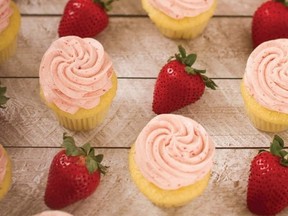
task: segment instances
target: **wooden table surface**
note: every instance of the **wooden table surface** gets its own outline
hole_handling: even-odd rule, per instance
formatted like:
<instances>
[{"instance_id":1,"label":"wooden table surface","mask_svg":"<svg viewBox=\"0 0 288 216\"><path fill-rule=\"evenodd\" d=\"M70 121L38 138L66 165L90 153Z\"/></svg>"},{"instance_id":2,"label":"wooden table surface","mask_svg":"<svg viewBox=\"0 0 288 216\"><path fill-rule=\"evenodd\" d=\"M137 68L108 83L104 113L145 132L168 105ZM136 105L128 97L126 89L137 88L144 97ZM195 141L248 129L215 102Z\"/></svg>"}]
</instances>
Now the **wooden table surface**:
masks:
<instances>
[{"instance_id":1,"label":"wooden table surface","mask_svg":"<svg viewBox=\"0 0 288 216\"><path fill-rule=\"evenodd\" d=\"M95 38L101 42L112 59L119 78L119 89L108 116L103 124L89 132L68 132L74 136L78 145L90 141L97 151L105 154L104 163L110 166L108 174L102 178L100 186L94 194L88 198L64 209L76 216L145 215L170 216L183 215L212 216L217 215L226 216L251 215L246 207L246 193L250 162L257 153L259 148L267 148L274 134L260 132L252 126L245 113L239 87L247 59L252 50L251 39L251 23L253 11L265 0L218 0L218 8L203 35L193 40L171 40L161 35L142 9L140 0L122 0L114 3L114 8L110 13L110 26ZM207 89L200 101L174 112L194 119L204 126L216 144L216 152L211 180L203 195L181 208L163 209L155 206L141 194L131 180L128 168L128 156L129 148L148 121L155 116L151 109L154 85L157 75L169 56L177 52L177 44L182 44L187 50L198 54L198 68L207 68L207 73L220 87L215 91ZM66 130L59 125L52 112L39 99L39 89L38 70L41 58L48 47L58 37L57 28L66 0L16 0L22 15L22 22L16 55L0 66L0 80L8 89L7 95L11 98L5 110L0 110L0 143L4 145L11 157L14 165L12 188L0 205L0 216L29 216L47 209L43 201L44 192L50 163L62 142L62 135ZM288 132L282 132L281 136L288 142ZM278 215L288 215L288 209L280 214Z\"/></svg>"}]
</instances>

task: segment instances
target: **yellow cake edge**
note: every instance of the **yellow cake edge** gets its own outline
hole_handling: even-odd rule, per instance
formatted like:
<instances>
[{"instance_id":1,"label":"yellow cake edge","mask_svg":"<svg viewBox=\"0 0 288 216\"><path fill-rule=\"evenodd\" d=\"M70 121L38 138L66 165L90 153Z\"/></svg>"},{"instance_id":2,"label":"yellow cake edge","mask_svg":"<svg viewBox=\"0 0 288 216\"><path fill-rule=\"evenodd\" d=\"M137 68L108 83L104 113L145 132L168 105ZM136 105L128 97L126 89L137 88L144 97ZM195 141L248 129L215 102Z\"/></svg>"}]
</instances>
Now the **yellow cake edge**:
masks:
<instances>
[{"instance_id":1,"label":"yellow cake edge","mask_svg":"<svg viewBox=\"0 0 288 216\"><path fill-rule=\"evenodd\" d=\"M198 36L203 32L207 25L211 17L212 17L217 6L217 0L214 0L213 5L206 11L194 17L185 17L181 19L175 19L168 16L162 12L156 9L146 0L141 0L143 9L146 11L151 20L157 27L161 33L165 36L169 38L178 39L182 38L185 39L190 39L194 38Z\"/></svg>"},{"instance_id":2,"label":"yellow cake edge","mask_svg":"<svg viewBox=\"0 0 288 216\"><path fill-rule=\"evenodd\" d=\"M129 154L129 169L131 177L133 181L141 192L148 198L151 202L160 207L168 208L175 207L179 207L184 205L191 201L202 194L207 186L209 182L210 176L210 172L201 180L191 185L180 188L176 190L164 190L158 187L154 184L150 182L143 176L138 168L134 158L135 156L135 143L131 147Z\"/></svg>"},{"instance_id":3,"label":"yellow cake edge","mask_svg":"<svg viewBox=\"0 0 288 216\"><path fill-rule=\"evenodd\" d=\"M17 46L17 38L20 27L21 20L21 16L17 6L16 5L12 0L11 2L11 8L12 6L14 12L10 18L10 22L8 26L4 31L0 32L0 64L4 62L15 53Z\"/></svg>"},{"instance_id":4,"label":"yellow cake edge","mask_svg":"<svg viewBox=\"0 0 288 216\"><path fill-rule=\"evenodd\" d=\"M5 176L1 184L0 185L0 202L3 199L10 189L12 184L12 164L10 158L7 153L5 149L3 147L4 153L4 154L8 159L8 161L6 167L6 171Z\"/></svg>"},{"instance_id":5,"label":"yellow cake edge","mask_svg":"<svg viewBox=\"0 0 288 216\"><path fill-rule=\"evenodd\" d=\"M58 120L61 125L68 129L75 131L90 130L94 128L98 125L102 123L106 116L113 100L116 95L118 83L116 74L113 71L112 78L112 88L100 97L100 101L98 105L91 109L86 109L80 108L75 114L71 114L60 109L53 103L47 102L45 98L42 90L40 88L40 97L49 108L55 113Z\"/></svg>"},{"instance_id":6,"label":"yellow cake edge","mask_svg":"<svg viewBox=\"0 0 288 216\"><path fill-rule=\"evenodd\" d=\"M276 111L270 110L260 105L249 93L245 85L243 79L240 84L241 94L244 102L244 106L248 117L255 127L260 130L268 132L280 132L288 129L288 114L282 113Z\"/></svg>"}]
</instances>

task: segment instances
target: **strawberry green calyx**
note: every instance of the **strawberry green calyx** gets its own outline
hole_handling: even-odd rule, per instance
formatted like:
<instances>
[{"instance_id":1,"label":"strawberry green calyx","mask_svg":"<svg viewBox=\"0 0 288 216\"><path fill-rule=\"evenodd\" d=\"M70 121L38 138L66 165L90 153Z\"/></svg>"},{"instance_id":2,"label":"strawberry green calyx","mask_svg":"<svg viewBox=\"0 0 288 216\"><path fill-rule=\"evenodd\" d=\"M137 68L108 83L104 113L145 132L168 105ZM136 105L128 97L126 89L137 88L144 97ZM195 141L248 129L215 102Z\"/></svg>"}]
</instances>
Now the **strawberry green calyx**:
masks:
<instances>
[{"instance_id":1,"label":"strawberry green calyx","mask_svg":"<svg viewBox=\"0 0 288 216\"><path fill-rule=\"evenodd\" d=\"M286 0L276 0L276 2L279 2L283 4L287 7L288 7L288 1Z\"/></svg>"},{"instance_id":2,"label":"strawberry green calyx","mask_svg":"<svg viewBox=\"0 0 288 216\"><path fill-rule=\"evenodd\" d=\"M98 170L103 174L107 173L106 172L108 167L101 164L101 163L103 159L103 154L99 154L95 156L95 152L93 147L92 149L89 143L84 144L82 147L77 147L75 144L74 138L71 136L67 136L65 132L63 135L63 142L62 147L64 147L66 151L66 155L69 156L83 156L85 159L85 163L88 170L90 174L94 173L97 169Z\"/></svg>"},{"instance_id":3,"label":"strawberry green calyx","mask_svg":"<svg viewBox=\"0 0 288 216\"><path fill-rule=\"evenodd\" d=\"M272 142L271 143L270 148L270 152L272 155L277 156L281 158L280 163L280 164L284 166L288 166L288 153L285 149L284 151L284 142L282 138L280 136L276 135L275 135Z\"/></svg>"},{"instance_id":4,"label":"strawberry green calyx","mask_svg":"<svg viewBox=\"0 0 288 216\"><path fill-rule=\"evenodd\" d=\"M114 1L118 1L116 0L110 0L106 1L100 0L93 0L93 2L98 4L102 6L101 7L105 9L105 11L110 11L112 8L112 4Z\"/></svg>"},{"instance_id":5,"label":"strawberry green calyx","mask_svg":"<svg viewBox=\"0 0 288 216\"><path fill-rule=\"evenodd\" d=\"M5 106L4 106L9 99L9 98L5 96L5 95L7 88L5 87L1 87L0 85L0 108L5 108Z\"/></svg>"},{"instance_id":6,"label":"strawberry green calyx","mask_svg":"<svg viewBox=\"0 0 288 216\"><path fill-rule=\"evenodd\" d=\"M193 53L187 55L186 51L180 44L178 47L179 53L176 53L175 56L170 57L168 61L168 62L174 59L175 59L180 62L186 66L185 69L186 72L191 75L200 75L202 79L206 86L214 90L218 87L215 82L203 74L207 73L206 72L206 70L201 70L194 68L192 68L192 66L195 62L197 58L197 55Z\"/></svg>"}]
</instances>

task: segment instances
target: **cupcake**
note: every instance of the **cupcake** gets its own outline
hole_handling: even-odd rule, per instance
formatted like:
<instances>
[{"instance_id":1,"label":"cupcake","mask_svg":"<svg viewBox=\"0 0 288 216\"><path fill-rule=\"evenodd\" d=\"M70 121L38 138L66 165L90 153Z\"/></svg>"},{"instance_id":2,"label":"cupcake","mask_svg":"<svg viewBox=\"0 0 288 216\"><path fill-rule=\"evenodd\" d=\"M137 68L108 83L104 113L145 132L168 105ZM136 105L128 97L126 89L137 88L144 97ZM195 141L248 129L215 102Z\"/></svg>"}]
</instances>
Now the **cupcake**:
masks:
<instances>
[{"instance_id":1,"label":"cupcake","mask_svg":"<svg viewBox=\"0 0 288 216\"><path fill-rule=\"evenodd\" d=\"M55 211L51 210L53 211L45 211L41 213L34 215L35 216L74 216L72 215L62 211Z\"/></svg>"},{"instance_id":2,"label":"cupcake","mask_svg":"<svg viewBox=\"0 0 288 216\"><path fill-rule=\"evenodd\" d=\"M20 21L21 17L18 9L16 5L13 1L9 0L0 0L0 64L4 62L6 60L12 55L13 55L16 49L17 43L17 37L20 27Z\"/></svg>"},{"instance_id":3,"label":"cupcake","mask_svg":"<svg viewBox=\"0 0 288 216\"><path fill-rule=\"evenodd\" d=\"M268 132L279 132L288 129L288 73L288 39L278 39L265 42L259 45L250 55L248 59L243 80L241 84L241 91L246 111L251 121L257 129Z\"/></svg>"},{"instance_id":4,"label":"cupcake","mask_svg":"<svg viewBox=\"0 0 288 216\"><path fill-rule=\"evenodd\" d=\"M142 0L142 5L144 9L148 14L150 18L155 24L162 34L169 38L180 39L180 38L187 39L195 38L203 32L213 14L216 7L216 0L193 0L189 1L185 0L180 0L176 1L172 0Z\"/></svg>"},{"instance_id":5,"label":"cupcake","mask_svg":"<svg viewBox=\"0 0 288 216\"><path fill-rule=\"evenodd\" d=\"M95 127L101 123L107 114L113 99L116 94L117 86L117 78L112 66L110 58L104 50L103 46L96 40L92 38L82 38L75 36L62 37L53 42L44 55L40 65L40 94L46 103L55 113L61 125L68 129L76 131L89 130Z\"/></svg>"},{"instance_id":6,"label":"cupcake","mask_svg":"<svg viewBox=\"0 0 288 216\"><path fill-rule=\"evenodd\" d=\"M178 115L170 114L162 114L153 118L144 128L140 133L136 141L132 146L129 155L129 167L131 176L136 185L142 193L156 205L162 207L176 207L184 205L198 196L202 194L207 185L210 178L211 170L215 148L211 139L205 130L200 124L189 118Z\"/></svg>"},{"instance_id":7,"label":"cupcake","mask_svg":"<svg viewBox=\"0 0 288 216\"><path fill-rule=\"evenodd\" d=\"M4 146L0 145L0 201L2 200L9 190L11 186L12 182L12 168L11 161L7 153L3 147Z\"/></svg>"}]
</instances>

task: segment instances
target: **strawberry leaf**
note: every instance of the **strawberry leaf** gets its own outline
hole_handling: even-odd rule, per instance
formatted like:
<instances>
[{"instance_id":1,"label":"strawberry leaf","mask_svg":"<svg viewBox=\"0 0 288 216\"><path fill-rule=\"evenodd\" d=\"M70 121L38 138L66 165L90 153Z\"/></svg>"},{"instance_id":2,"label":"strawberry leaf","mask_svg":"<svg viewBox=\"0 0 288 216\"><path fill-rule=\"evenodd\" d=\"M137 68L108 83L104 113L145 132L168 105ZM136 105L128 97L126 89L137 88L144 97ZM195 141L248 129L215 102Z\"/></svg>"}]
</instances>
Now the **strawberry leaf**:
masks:
<instances>
[{"instance_id":1,"label":"strawberry leaf","mask_svg":"<svg viewBox=\"0 0 288 216\"><path fill-rule=\"evenodd\" d=\"M74 138L70 136L66 136L66 133L64 133L63 136L63 140L62 147L64 147L66 151L66 155L69 156L76 156L80 155L80 152L78 148L75 144Z\"/></svg>"},{"instance_id":2,"label":"strawberry leaf","mask_svg":"<svg viewBox=\"0 0 288 216\"><path fill-rule=\"evenodd\" d=\"M202 74L201 75L201 76L204 82L207 87L212 89L215 90L216 90L216 87L219 87L217 85L213 80Z\"/></svg>"},{"instance_id":3,"label":"strawberry leaf","mask_svg":"<svg viewBox=\"0 0 288 216\"><path fill-rule=\"evenodd\" d=\"M79 147L84 151L84 155L89 155L91 148L89 143L84 144L82 147Z\"/></svg>"},{"instance_id":4,"label":"strawberry leaf","mask_svg":"<svg viewBox=\"0 0 288 216\"><path fill-rule=\"evenodd\" d=\"M181 54L175 54L175 56L176 60L182 63L184 62L182 62L183 60L180 55ZM172 60L171 58L170 60Z\"/></svg>"},{"instance_id":5,"label":"strawberry leaf","mask_svg":"<svg viewBox=\"0 0 288 216\"><path fill-rule=\"evenodd\" d=\"M91 157L95 155L95 151L94 148L90 148L90 153L89 151L88 156L92 156Z\"/></svg>"},{"instance_id":6,"label":"strawberry leaf","mask_svg":"<svg viewBox=\"0 0 288 216\"><path fill-rule=\"evenodd\" d=\"M196 75L196 74L193 68L186 66L185 69L186 72L191 75Z\"/></svg>"},{"instance_id":7,"label":"strawberry leaf","mask_svg":"<svg viewBox=\"0 0 288 216\"><path fill-rule=\"evenodd\" d=\"M180 45L179 44L178 48L181 58L186 58L186 50Z\"/></svg>"},{"instance_id":8,"label":"strawberry leaf","mask_svg":"<svg viewBox=\"0 0 288 216\"><path fill-rule=\"evenodd\" d=\"M281 157L280 150L281 152L282 148L278 142L279 141L275 141L275 139L270 147L270 151L273 155Z\"/></svg>"},{"instance_id":9,"label":"strawberry leaf","mask_svg":"<svg viewBox=\"0 0 288 216\"><path fill-rule=\"evenodd\" d=\"M65 132L63 135L63 142L62 146L66 149L66 155L69 156L80 156L85 158L85 163L89 173L93 173L97 170L102 173L105 174L107 170L108 167L106 166L101 165L101 163L103 159L103 154L99 154L95 156L95 151L93 147L88 143L85 144L81 147L77 147L75 144L74 138L71 136L67 136Z\"/></svg>"},{"instance_id":10,"label":"strawberry leaf","mask_svg":"<svg viewBox=\"0 0 288 216\"><path fill-rule=\"evenodd\" d=\"M288 154L288 152L284 151L286 150L281 150L279 153L281 157L285 158Z\"/></svg>"},{"instance_id":11,"label":"strawberry leaf","mask_svg":"<svg viewBox=\"0 0 288 216\"><path fill-rule=\"evenodd\" d=\"M7 88L5 87L1 87L0 85L0 108L5 108L5 106L4 106L9 99L9 98L5 96L5 94L7 90Z\"/></svg>"},{"instance_id":12,"label":"strawberry leaf","mask_svg":"<svg viewBox=\"0 0 288 216\"><path fill-rule=\"evenodd\" d=\"M93 0L95 4L96 3L98 4L104 9L106 10L104 11L110 11L112 8L112 4L114 1L118 1L116 0L110 0L106 1L100 0Z\"/></svg>"},{"instance_id":13,"label":"strawberry leaf","mask_svg":"<svg viewBox=\"0 0 288 216\"><path fill-rule=\"evenodd\" d=\"M90 174L93 173L98 169L99 169L99 167L97 161L93 160L94 159L88 156L86 159L86 166Z\"/></svg>"},{"instance_id":14,"label":"strawberry leaf","mask_svg":"<svg viewBox=\"0 0 288 216\"><path fill-rule=\"evenodd\" d=\"M101 163L103 159L104 155L103 157L103 154L99 154L95 156L95 160L99 163Z\"/></svg>"},{"instance_id":15,"label":"strawberry leaf","mask_svg":"<svg viewBox=\"0 0 288 216\"><path fill-rule=\"evenodd\" d=\"M99 168L99 171L103 174L105 175L107 171L107 169L110 167L106 166L101 165L103 164L98 164Z\"/></svg>"},{"instance_id":16,"label":"strawberry leaf","mask_svg":"<svg viewBox=\"0 0 288 216\"><path fill-rule=\"evenodd\" d=\"M272 142L271 141L270 150L271 154L273 155L281 158L280 160L280 164L284 166L288 166L288 152L283 149L284 147L284 142L282 138L280 136L276 135L275 135Z\"/></svg>"},{"instance_id":17,"label":"strawberry leaf","mask_svg":"<svg viewBox=\"0 0 288 216\"><path fill-rule=\"evenodd\" d=\"M282 138L277 135L275 135L274 137L274 141L275 140L279 143L282 148L284 148L284 142Z\"/></svg>"},{"instance_id":18,"label":"strawberry leaf","mask_svg":"<svg viewBox=\"0 0 288 216\"><path fill-rule=\"evenodd\" d=\"M206 73L206 70L202 70L196 69L194 67L194 71L197 73L203 74Z\"/></svg>"},{"instance_id":19,"label":"strawberry leaf","mask_svg":"<svg viewBox=\"0 0 288 216\"><path fill-rule=\"evenodd\" d=\"M189 75L193 75L200 74L206 86L214 90L218 87L215 82L203 74L206 73L206 70L202 70L196 69L191 67L195 62L197 58L197 55L192 53L187 56L185 49L180 45L178 46L179 52L180 53L175 54L175 56L169 58L168 62L175 58L178 61L185 65L185 70Z\"/></svg>"},{"instance_id":20,"label":"strawberry leaf","mask_svg":"<svg viewBox=\"0 0 288 216\"><path fill-rule=\"evenodd\" d=\"M197 55L195 54L190 54L185 58L184 63L184 64L191 67L195 62L197 58Z\"/></svg>"}]
</instances>

